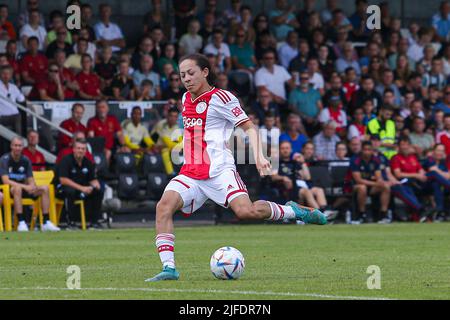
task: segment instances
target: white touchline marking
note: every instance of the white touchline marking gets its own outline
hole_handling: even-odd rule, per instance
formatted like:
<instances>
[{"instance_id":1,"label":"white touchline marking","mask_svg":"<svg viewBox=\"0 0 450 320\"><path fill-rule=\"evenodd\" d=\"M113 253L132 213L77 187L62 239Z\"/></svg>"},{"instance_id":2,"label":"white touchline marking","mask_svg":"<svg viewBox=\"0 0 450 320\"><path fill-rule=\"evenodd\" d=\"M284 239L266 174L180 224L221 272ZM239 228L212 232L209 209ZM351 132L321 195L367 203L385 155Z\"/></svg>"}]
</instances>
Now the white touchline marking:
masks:
<instances>
[{"instance_id":1,"label":"white touchline marking","mask_svg":"<svg viewBox=\"0 0 450 320\"><path fill-rule=\"evenodd\" d=\"M306 297L321 298L337 299L360 300L395 300L395 299L380 297L371 297L349 296L329 295L325 294L307 293L281 292L263 291L264 292L256 291L221 290L211 289L186 289L166 288L168 289L160 288L91 288L71 289L65 288L43 287L23 287L21 288L0 288L1 291L16 290L43 290L66 291L75 291L73 292L82 291L132 291L155 292L167 292L169 293L173 292L182 293L215 293L249 295L257 295L280 296Z\"/></svg>"}]
</instances>

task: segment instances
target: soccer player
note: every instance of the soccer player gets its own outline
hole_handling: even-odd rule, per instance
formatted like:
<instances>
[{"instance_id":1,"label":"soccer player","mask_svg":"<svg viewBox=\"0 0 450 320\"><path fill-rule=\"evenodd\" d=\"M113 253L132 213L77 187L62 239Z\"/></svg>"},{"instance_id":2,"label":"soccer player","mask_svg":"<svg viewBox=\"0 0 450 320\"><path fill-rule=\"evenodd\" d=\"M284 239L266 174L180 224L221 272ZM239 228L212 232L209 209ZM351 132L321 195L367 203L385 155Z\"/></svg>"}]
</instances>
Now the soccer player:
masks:
<instances>
[{"instance_id":1,"label":"soccer player","mask_svg":"<svg viewBox=\"0 0 450 320\"><path fill-rule=\"evenodd\" d=\"M249 197L245 186L236 170L232 153L227 147L227 142L230 138L234 127L241 127L249 137L257 168L261 175L271 172L271 164L263 155L261 142L256 129L243 110L237 98L228 91L219 89L213 86L214 78L209 61L206 56L199 54L192 54L182 57L179 64L181 79L187 91L182 98L183 108L182 112L184 128L184 164L179 174L169 182L156 208L156 244L164 271L145 281L176 280L180 277L175 267L174 252L173 215L179 209L187 215L191 214L202 206L206 200L210 199L222 206L231 208L239 219L263 219L270 220L297 219L306 223L327 224L327 218L320 210L301 206L292 201L282 205L267 201L260 200L252 203Z\"/></svg>"}]
</instances>

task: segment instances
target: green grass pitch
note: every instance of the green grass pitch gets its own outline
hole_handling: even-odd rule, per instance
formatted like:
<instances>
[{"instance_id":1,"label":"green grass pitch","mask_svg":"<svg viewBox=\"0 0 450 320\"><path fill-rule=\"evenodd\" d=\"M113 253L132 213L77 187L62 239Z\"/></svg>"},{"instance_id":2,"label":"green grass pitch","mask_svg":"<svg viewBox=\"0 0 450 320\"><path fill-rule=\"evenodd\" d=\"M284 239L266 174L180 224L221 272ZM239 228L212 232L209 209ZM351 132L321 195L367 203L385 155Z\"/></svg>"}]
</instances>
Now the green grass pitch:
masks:
<instances>
[{"instance_id":1,"label":"green grass pitch","mask_svg":"<svg viewBox=\"0 0 450 320\"><path fill-rule=\"evenodd\" d=\"M181 278L176 282L145 283L145 279L160 271L161 267L154 245L154 229L117 229L100 231L47 233L31 232L27 234L13 233L0 233L0 299L224 299L355 299L376 298L399 299L450 299L450 224L405 224L347 226L248 225L185 227L176 228L176 259ZM215 280L209 270L209 260L212 253L221 246L235 246L245 255L246 268L241 279L233 281ZM367 267L375 264L381 268L381 290L371 290L367 289ZM67 268L72 264L81 268L81 290L70 290L65 286L68 277Z\"/></svg>"}]
</instances>

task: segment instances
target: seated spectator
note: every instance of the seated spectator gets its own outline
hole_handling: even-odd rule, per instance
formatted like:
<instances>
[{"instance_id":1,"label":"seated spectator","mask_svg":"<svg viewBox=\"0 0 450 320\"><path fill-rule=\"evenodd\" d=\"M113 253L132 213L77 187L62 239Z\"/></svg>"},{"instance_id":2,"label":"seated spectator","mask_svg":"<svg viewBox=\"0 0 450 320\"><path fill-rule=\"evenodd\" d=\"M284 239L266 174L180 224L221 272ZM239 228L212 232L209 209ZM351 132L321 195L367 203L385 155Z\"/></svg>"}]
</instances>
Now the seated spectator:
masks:
<instances>
[{"instance_id":1,"label":"seated spectator","mask_svg":"<svg viewBox=\"0 0 450 320\"><path fill-rule=\"evenodd\" d=\"M211 41L211 39L213 31L218 27L220 23L216 21L220 20L221 19L216 19L215 14L210 12L205 12L203 22L199 32L198 33L202 38L204 44L212 42ZM214 1L216 0L211 0Z\"/></svg>"},{"instance_id":2,"label":"seated spectator","mask_svg":"<svg viewBox=\"0 0 450 320\"><path fill-rule=\"evenodd\" d=\"M343 110L343 106L342 101L340 96L332 96L329 100L329 105L321 110L318 117L320 123L323 124L327 123L330 121L334 121L336 124L336 132L341 138L345 137L347 131L346 126L347 128L347 113Z\"/></svg>"},{"instance_id":3,"label":"seated spectator","mask_svg":"<svg viewBox=\"0 0 450 320\"><path fill-rule=\"evenodd\" d=\"M1 4L0 7L0 40L8 41L11 40L15 40L16 38L16 32L12 23L8 20L9 10L8 5L6 4Z\"/></svg>"},{"instance_id":4,"label":"seated spectator","mask_svg":"<svg viewBox=\"0 0 450 320\"><path fill-rule=\"evenodd\" d=\"M75 100L77 92L79 91L79 86L76 80L74 73L69 69L64 67L64 63L66 58L66 53L62 50L58 49L55 53L54 60L59 69L59 75L65 90L64 93L65 100Z\"/></svg>"},{"instance_id":5,"label":"seated spectator","mask_svg":"<svg viewBox=\"0 0 450 320\"><path fill-rule=\"evenodd\" d=\"M412 148L408 137L402 137L398 143L399 149L399 153L392 158L391 163L391 169L395 176L398 180L407 179L406 184L411 187L416 195L421 195L426 191L427 187L428 175L420 163ZM425 222L427 219L428 212L422 212L421 215L420 222Z\"/></svg>"},{"instance_id":6,"label":"seated spectator","mask_svg":"<svg viewBox=\"0 0 450 320\"><path fill-rule=\"evenodd\" d=\"M212 42L206 45L203 50L204 54L213 54L218 57L219 61L219 66L221 71L227 73L230 71L232 66L231 61L231 53L228 44L224 42L224 35L222 29L216 29L213 33L212 38Z\"/></svg>"},{"instance_id":7,"label":"seated spectator","mask_svg":"<svg viewBox=\"0 0 450 320\"><path fill-rule=\"evenodd\" d=\"M416 70L419 74L423 76L425 74L431 71L432 61L436 53L436 51L431 43L427 44L424 48L423 56L416 64Z\"/></svg>"},{"instance_id":8,"label":"seated spectator","mask_svg":"<svg viewBox=\"0 0 450 320\"><path fill-rule=\"evenodd\" d=\"M27 1L26 2L26 7L20 13L18 17L18 28L22 28L25 24L29 23L29 19L30 15L29 16L30 11L35 10L39 11L40 21L40 25L45 28L45 22L44 15L40 12L39 7L39 0L29 0Z\"/></svg>"},{"instance_id":9,"label":"seated spectator","mask_svg":"<svg viewBox=\"0 0 450 320\"><path fill-rule=\"evenodd\" d=\"M250 73L254 73L256 66L256 59L254 54L254 50L251 43L246 41L246 36L244 28L238 28L235 35L236 40L235 43L229 46L231 55L232 68L235 70L246 71Z\"/></svg>"},{"instance_id":10,"label":"seated spectator","mask_svg":"<svg viewBox=\"0 0 450 320\"><path fill-rule=\"evenodd\" d=\"M335 154L336 143L340 141L340 138L336 134L337 123L332 120L323 125L322 131L313 138L313 142L315 146L315 155L318 160L331 160L334 158Z\"/></svg>"},{"instance_id":11,"label":"seated spectator","mask_svg":"<svg viewBox=\"0 0 450 320\"><path fill-rule=\"evenodd\" d=\"M161 154L166 172L166 174L170 175L174 175L174 171L173 166L170 155L173 148L177 147L177 145L181 142L183 138L182 133L178 124L178 117L179 113L178 108L174 107L169 110L166 119L160 120L155 126L151 132L150 136L155 143L155 151L161 152ZM178 138L174 142L174 133L178 132Z\"/></svg>"},{"instance_id":12,"label":"seated spectator","mask_svg":"<svg viewBox=\"0 0 450 320\"><path fill-rule=\"evenodd\" d=\"M202 37L199 35L200 27L201 27L199 21L194 19L189 22L188 27L188 32L181 37L178 44L179 48L179 55L181 56L200 52L200 51L204 45Z\"/></svg>"},{"instance_id":13,"label":"seated spectator","mask_svg":"<svg viewBox=\"0 0 450 320\"><path fill-rule=\"evenodd\" d=\"M95 164L86 158L87 144L85 140L76 140L73 146L73 153L64 157L58 165L57 170L57 175L59 179L60 185L58 192L64 199L67 206L66 209L68 213L68 228L73 227L75 219L78 217L78 208L74 202L78 200L84 200L87 220L90 222L90 227L97 229L103 228L99 222L104 191L97 178Z\"/></svg>"},{"instance_id":14,"label":"seated spectator","mask_svg":"<svg viewBox=\"0 0 450 320\"><path fill-rule=\"evenodd\" d=\"M278 55L280 63L284 68L288 69L291 61L297 56L299 52L298 47L299 37L297 32L293 30L288 33L286 40L286 42L282 44L278 50Z\"/></svg>"},{"instance_id":15,"label":"seated spectator","mask_svg":"<svg viewBox=\"0 0 450 320\"><path fill-rule=\"evenodd\" d=\"M164 11L161 0L152 0L151 3L151 10L144 15L143 23L144 25L143 29L143 33L145 34L149 33L152 29L153 27L158 26L162 26L166 24L168 17L167 12L164 12Z\"/></svg>"},{"instance_id":16,"label":"seated spectator","mask_svg":"<svg viewBox=\"0 0 450 320\"><path fill-rule=\"evenodd\" d=\"M354 93L352 100L347 111L352 114L356 108L362 105L365 100L370 99L373 101L374 110L373 111L375 114L382 103L382 98L379 93L375 89L375 82L371 77L367 76L363 76L361 80L361 88Z\"/></svg>"},{"instance_id":17,"label":"seated spectator","mask_svg":"<svg viewBox=\"0 0 450 320\"><path fill-rule=\"evenodd\" d=\"M433 15L431 21L432 26L436 32L436 36L439 42L443 42L448 40L448 36L450 32L450 3L447 1L442 1L439 8L439 12Z\"/></svg>"},{"instance_id":18,"label":"seated spectator","mask_svg":"<svg viewBox=\"0 0 450 320\"><path fill-rule=\"evenodd\" d=\"M425 46L431 43L432 37L432 30L428 27L421 27L418 34L419 39L410 45L409 50L408 48L407 54L408 58L409 58L416 63L423 58L424 54L424 50Z\"/></svg>"},{"instance_id":19,"label":"seated spectator","mask_svg":"<svg viewBox=\"0 0 450 320\"><path fill-rule=\"evenodd\" d=\"M64 28L66 27L62 27L55 31L54 31L56 35L54 36L56 37L48 46L46 51L46 55L48 59L53 59L56 51L58 50L62 50L65 52L66 56L67 57L71 56L74 52L74 51L71 45L66 41L67 37L67 34L71 34Z\"/></svg>"},{"instance_id":20,"label":"seated spectator","mask_svg":"<svg viewBox=\"0 0 450 320\"><path fill-rule=\"evenodd\" d=\"M399 54L397 57L396 63L396 67L394 71L394 77L396 85L400 88L404 87L408 79L411 74L411 69L409 64L408 57L404 54Z\"/></svg>"},{"instance_id":21,"label":"seated spectator","mask_svg":"<svg viewBox=\"0 0 450 320\"><path fill-rule=\"evenodd\" d=\"M157 61L159 58L159 56L154 43L153 39L149 36L144 36L139 40L139 45L133 53L131 57L130 63L132 68L138 70L140 67L141 60L144 55L150 55L153 59L153 61ZM120 60L123 60L123 57L121 57Z\"/></svg>"},{"instance_id":22,"label":"seated spectator","mask_svg":"<svg viewBox=\"0 0 450 320\"><path fill-rule=\"evenodd\" d=\"M407 82L405 86L400 89L400 93L404 96L408 93L411 92L413 93L415 98L418 99L423 99L423 94L424 90L422 87L422 77L420 73L414 72L409 76L409 77Z\"/></svg>"},{"instance_id":23,"label":"seated spectator","mask_svg":"<svg viewBox=\"0 0 450 320\"><path fill-rule=\"evenodd\" d=\"M386 88L383 93L382 96L382 102L384 105L388 105L392 106L395 111L400 111L400 105L396 104L396 100L394 91L390 88Z\"/></svg>"},{"instance_id":24,"label":"seated spectator","mask_svg":"<svg viewBox=\"0 0 450 320\"><path fill-rule=\"evenodd\" d=\"M263 58L263 62L262 67L257 70L255 74L255 85L258 91L264 88L271 92L273 101L278 104L281 105L285 104L287 97L285 87L286 82L291 86L293 86L293 77L289 74L285 68L275 63L276 56L274 51L269 50L264 53Z\"/></svg>"},{"instance_id":25,"label":"seated spectator","mask_svg":"<svg viewBox=\"0 0 450 320\"><path fill-rule=\"evenodd\" d=\"M135 100L136 92L135 85L132 78L129 74L129 65L127 61L121 61L118 66L119 71L117 75L112 80L110 88L106 90L106 95L112 97L112 99L120 101L127 100Z\"/></svg>"},{"instance_id":26,"label":"seated spectator","mask_svg":"<svg viewBox=\"0 0 450 320\"><path fill-rule=\"evenodd\" d=\"M444 112L441 110L437 110L432 116L428 118L427 125L428 131L434 135L436 141L437 136L440 132L444 131Z\"/></svg>"},{"instance_id":27,"label":"seated spectator","mask_svg":"<svg viewBox=\"0 0 450 320\"><path fill-rule=\"evenodd\" d=\"M229 82L227 74L223 72L219 72L217 75L216 83L216 87L220 89L226 90L230 90L229 86Z\"/></svg>"},{"instance_id":28,"label":"seated spectator","mask_svg":"<svg viewBox=\"0 0 450 320\"><path fill-rule=\"evenodd\" d=\"M137 71L136 69L131 77L135 87L140 87L143 80L151 80L153 84L153 92L150 93L150 95L156 97L156 99L160 99L161 97L160 80L160 76L156 72L152 71L153 65L153 58L149 55L142 55L140 63L140 67Z\"/></svg>"},{"instance_id":29,"label":"seated spectator","mask_svg":"<svg viewBox=\"0 0 450 320\"><path fill-rule=\"evenodd\" d=\"M424 100L423 104L425 113L428 115L433 112L438 104L441 103L440 97L441 95L441 91L434 85L430 85L428 88L428 99Z\"/></svg>"},{"instance_id":30,"label":"seated spectator","mask_svg":"<svg viewBox=\"0 0 450 320\"><path fill-rule=\"evenodd\" d=\"M24 144L21 137L14 137L11 141L11 152L4 155L0 158L0 174L2 183L10 186L10 194L14 201L14 214L17 215L19 221L17 231L21 232L25 232L29 231L23 212L22 198L31 198L36 199L41 196L41 206L44 219L44 224L41 231L59 231L60 229L53 224L49 219L49 190L48 186L37 186L33 177L31 161L23 155Z\"/></svg>"},{"instance_id":31,"label":"seated spectator","mask_svg":"<svg viewBox=\"0 0 450 320\"><path fill-rule=\"evenodd\" d=\"M93 39L92 36L88 28L84 27L80 29L77 40L73 46L73 50L76 52L79 52L78 45L78 39L82 38L87 40L87 48L86 52L90 55L94 62L96 61L97 55L96 57L97 48L94 42L93 42L95 39L95 35Z\"/></svg>"},{"instance_id":32,"label":"seated spectator","mask_svg":"<svg viewBox=\"0 0 450 320\"><path fill-rule=\"evenodd\" d=\"M295 6L291 5L290 6L286 0L277 0L275 4L275 9L269 12L269 17L271 22L272 28L272 32L278 42L285 40L289 32L297 28L300 26L298 22L294 13L295 10Z\"/></svg>"},{"instance_id":33,"label":"seated spectator","mask_svg":"<svg viewBox=\"0 0 450 320\"><path fill-rule=\"evenodd\" d=\"M394 73L389 69L384 69L382 73L381 83L378 84L375 88L376 91L381 95L383 95L386 89L390 89L394 92L395 98L394 105L399 106L401 105L401 95L399 90L397 86L394 82Z\"/></svg>"},{"instance_id":34,"label":"seated spectator","mask_svg":"<svg viewBox=\"0 0 450 320\"><path fill-rule=\"evenodd\" d=\"M148 153L152 152L152 148L154 144L154 142L150 137L149 133L146 127L142 125L141 121L142 115L142 110L140 106L136 106L132 108L131 115L131 119L126 119L122 122L121 126L124 132L124 140L127 147L134 153L138 156L142 156L144 153Z\"/></svg>"},{"instance_id":35,"label":"seated spectator","mask_svg":"<svg viewBox=\"0 0 450 320\"><path fill-rule=\"evenodd\" d=\"M21 74L22 80L22 84L27 85L32 85L36 84L45 73L48 67L48 61L45 55L39 52L39 41L37 37L32 36L27 39L28 48L27 52L23 55L19 63L19 67Z\"/></svg>"},{"instance_id":36,"label":"seated spectator","mask_svg":"<svg viewBox=\"0 0 450 320\"><path fill-rule=\"evenodd\" d=\"M25 97L16 85L11 82L13 74L13 70L10 65L0 67L0 96L8 99L16 103L25 104ZM3 101L1 101L0 116L0 124L9 127L13 129L16 134L22 134L22 123L21 116L18 109L15 105L6 103Z\"/></svg>"},{"instance_id":37,"label":"seated spectator","mask_svg":"<svg viewBox=\"0 0 450 320\"><path fill-rule=\"evenodd\" d=\"M121 29L118 25L110 21L110 19L112 12L111 5L103 3L99 5L100 17L100 21L94 25L94 29L96 36L97 41L97 45L101 46L110 45L114 53L119 51L126 46L125 40Z\"/></svg>"},{"instance_id":38,"label":"seated spectator","mask_svg":"<svg viewBox=\"0 0 450 320\"><path fill-rule=\"evenodd\" d=\"M61 11L57 10L53 10L50 14L50 29L47 34L46 39L48 45L52 44L54 41L58 40L58 33L62 31L62 30L66 31L65 28L65 21L64 16ZM69 44L67 45L72 45L72 36L70 32L64 32L64 38L62 34L59 35L60 39L62 37L63 42ZM53 54L47 55L48 59L49 58L53 57ZM70 53L66 54L69 55Z\"/></svg>"},{"instance_id":39,"label":"seated spectator","mask_svg":"<svg viewBox=\"0 0 450 320\"><path fill-rule=\"evenodd\" d=\"M265 113L269 112L273 113L275 117L276 125L281 128L280 114L278 104L273 103L271 93L266 89L262 89L258 91L257 98L255 102L252 107L252 109L260 120L260 124L264 122Z\"/></svg>"},{"instance_id":40,"label":"seated spectator","mask_svg":"<svg viewBox=\"0 0 450 320\"><path fill-rule=\"evenodd\" d=\"M449 213L448 209L446 210L444 202L444 189L447 194L450 190L450 175L449 170L448 163L446 159L445 147L441 144L434 145L434 147L430 157L428 157L424 164L424 168L427 172L428 184L431 188L433 192L434 199L436 204L435 209L437 212L437 216L442 220Z\"/></svg>"},{"instance_id":41,"label":"seated spectator","mask_svg":"<svg viewBox=\"0 0 450 320\"><path fill-rule=\"evenodd\" d=\"M359 154L361 152L362 146L362 142L361 140L356 138L352 138L348 143L348 153L349 157L352 157Z\"/></svg>"},{"instance_id":42,"label":"seated spectator","mask_svg":"<svg viewBox=\"0 0 450 320\"><path fill-rule=\"evenodd\" d=\"M388 105L383 105L379 113L377 118L370 120L367 125L367 133L372 136L373 135L379 136L382 142L380 150L389 160L397 153L396 148L396 135L397 131L395 122L391 119L393 115L393 108Z\"/></svg>"},{"instance_id":43,"label":"seated spectator","mask_svg":"<svg viewBox=\"0 0 450 320\"><path fill-rule=\"evenodd\" d=\"M84 114L85 108L83 104L79 103L75 103L72 107L71 112L72 113L71 118L65 120L60 123L60 127L73 134L76 132L81 132L87 135L87 129L81 122ZM72 138L65 134L60 131L58 139L58 150L60 150L70 146L71 141L72 143Z\"/></svg>"},{"instance_id":44,"label":"seated spectator","mask_svg":"<svg viewBox=\"0 0 450 320\"><path fill-rule=\"evenodd\" d=\"M96 73L92 72L92 58L88 54L84 54L81 60L81 64L82 70L76 75L75 79L78 84L79 88L78 95L80 99L85 100L95 100L102 99L103 95L100 88L101 84L100 79Z\"/></svg>"},{"instance_id":45,"label":"seated spectator","mask_svg":"<svg viewBox=\"0 0 450 320\"><path fill-rule=\"evenodd\" d=\"M433 57L432 61L431 70L423 75L423 85L426 89L427 88L431 85L435 85L436 86L438 90L442 90L446 87L447 81L446 77L443 73L443 66L442 59L438 57Z\"/></svg>"},{"instance_id":46,"label":"seated spectator","mask_svg":"<svg viewBox=\"0 0 450 320\"><path fill-rule=\"evenodd\" d=\"M364 116L365 118L364 112L362 108L357 108L354 113L353 116L354 121L352 123L348 128L347 138L350 142L353 138L356 138L360 140L367 140L366 131L366 126L364 123Z\"/></svg>"},{"instance_id":47,"label":"seated spectator","mask_svg":"<svg viewBox=\"0 0 450 320\"><path fill-rule=\"evenodd\" d=\"M291 144L291 148L294 153L299 153L302 151L303 145L309 140L305 134L300 118L297 114L291 113L287 119L287 123L286 132L280 135L280 142L287 141Z\"/></svg>"},{"instance_id":48,"label":"seated spectator","mask_svg":"<svg viewBox=\"0 0 450 320\"><path fill-rule=\"evenodd\" d=\"M183 94L185 90L181 83L181 81L179 73L175 72L174 72L170 74L169 79L169 87L162 92L162 99L167 100L172 99L177 100L181 100Z\"/></svg>"},{"instance_id":49,"label":"seated spectator","mask_svg":"<svg viewBox=\"0 0 450 320\"><path fill-rule=\"evenodd\" d=\"M303 145L301 154L302 154L305 160L306 165L310 166L315 164L316 161L317 163L317 159L315 156L315 147L313 142L312 141L308 141Z\"/></svg>"},{"instance_id":50,"label":"seated spectator","mask_svg":"<svg viewBox=\"0 0 450 320\"><path fill-rule=\"evenodd\" d=\"M292 150L288 141L281 142L279 147L280 151L280 160L278 172L270 176L273 184L279 189L282 196L285 200L293 199L297 202L303 203L309 207L319 209L323 212L328 215L330 214L325 194L323 189L319 187L312 187L311 182L311 175L307 166L304 157L300 154L298 154L292 159Z\"/></svg>"},{"instance_id":51,"label":"seated spectator","mask_svg":"<svg viewBox=\"0 0 450 320\"><path fill-rule=\"evenodd\" d=\"M100 51L100 55L99 62L95 64L95 68L94 69L96 74L100 77L101 83L101 88L102 90L109 87L115 74L117 70L117 66L115 62L112 58L112 50L111 46L104 46Z\"/></svg>"},{"instance_id":52,"label":"seated spectator","mask_svg":"<svg viewBox=\"0 0 450 320\"><path fill-rule=\"evenodd\" d=\"M174 70L174 71L178 72L179 69L178 64L175 57L176 57L176 52L175 45L170 43L169 43L164 46L163 53L163 54L156 62L156 69L160 74L163 70L163 66L168 63L172 65Z\"/></svg>"},{"instance_id":53,"label":"seated spectator","mask_svg":"<svg viewBox=\"0 0 450 320\"><path fill-rule=\"evenodd\" d=\"M388 211L390 199L390 185L383 179L380 168L380 161L374 154L372 143L369 141L362 142L362 150L359 155L352 157L350 164L350 168L352 176L352 181L353 189L356 195L357 201L357 212L353 212L352 224L359 224L363 220L370 221L366 214L366 206L367 196L380 195L380 203L379 222L387 222L383 219L388 219Z\"/></svg>"},{"instance_id":54,"label":"seated spectator","mask_svg":"<svg viewBox=\"0 0 450 320\"><path fill-rule=\"evenodd\" d=\"M150 80L146 79L141 82L140 88L136 88L137 101L149 101L156 100L155 92L153 82Z\"/></svg>"},{"instance_id":55,"label":"seated spectator","mask_svg":"<svg viewBox=\"0 0 450 320\"><path fill-rule=\"evenodd\" d=\"M9 64L13 69L13 75L14 83L19 86L21 85L21 71L19 65L19 61L17 53L17 41L15 40L9 40L6 45L6 50L5 54L7 58Z\"/></svg>"},{"instance_id":56,"label":"seated spectator","mask_svg":"<svg viewBox=\"0 0 450 320\"><path fill-rule=\"evenodd\" d=\"M310 47L308 41L304 39L299 39L298 44L298 53L296 57L295 57L290 61L288 69L290 73L298 73L303 72L305 68L306 69L308 60L312 55L310 51Z\"/></svg>"},{"instance_id":57,"label":"seated spectator","mask_svg":"<svg viewBox=\"0 0 450 320\"><path fill-rule=\"evenodd\" d=\"M334 66L334 62L333 58L330 53L330 48L325 44L320 44L318 51L317 58L318 56L319 68L321 73L325 79L329 79L331 76L334 71L335 73Z\"/></svg>"},{"instance_id":58,"label":"seated spectator","mask_svg":"<svg viewBox=\"0 0 450 320\"><path fill-rule=\"evenodd\" d=\"M179 39L187 30L188 23L193 19L196 14L197 8L195 1L191 0L191 1L176 2L178 1L173 2L173 8L175 21L176 38Z\"/></svg>"},{"instance_id":59,"label":"seated spectator","mask_svg":"<svg viewBox=\"0 0 450 320\"><path fill-rule=\"evenodd\" d=\"M95 32L91 22L92 21L93 11L92 6L88 3L82 3L80 7L81 7L81 29L87 29L89 33L89 37L87 38L91 41L94 41L96 38Z\"/></svg>"},{"instance_id":60,"label":"seated spectator","mask_svg":"<svg viewBox=\"0 0 450 320\"><path fill-rule=\"evenodd\" d=\"M46 163L44 155L40 151L36 150L39 143L39 133L33 129L29 129L27 136L27 146L23 150L23 155L29 159L32 165L32 171L41 171L46 169Z\"/></svg>"},{"instance_id":61,"label":"seated spectator","mask_svg":"<svg viewBox=\"0 0 450 320\"><path fill-rule=\"evenodd\" d=\"M445 147L446 152L447 156L450 156L450 114L448 114L444 116L443 126L443 130L436 134L436 144L443 144Z\"/></svg>"},{"instance_id":62,"label":"seated spectator","mask_svg":"<svg viewBox=\"0 0 450 320\"><path fill-rule=\"evenodd\" d=\"M266 150L268 156L271 156L273 147L278 146L278 143L280 135L280 129L276 126L275 117L274 113L269 111L265 113L263 124L259 128L261 135L261 141L263 146L263 150Z\"/></svg>"},{"instance_id":63,"label":"seated spectator","mask_svg":"<svg viewBox=\"0 0 450 320\"><path fill-rule=\"evenodd\" d=\"M40 25L41 21L40 14L37 9L33 9L29 11L29 22L22 27L19 34L20 38L19 48L19 52L22 53L30 50L29 43L28 39L35 36L38 41L38 46L37 50L44 51L47 46L47 42L46 35L47 37L47 32L44 27Z\"/></svg>"},{"instance_id":64,"label":"seated spectator","mask_svg":"<svg viewBox=\"0 0 450 320\"><path fill-rule=\"evenodd\" d=\"M351 42L348 42L344 44L342 57L341 57L337 59L335 64L336 70L339 74L343 74L347 68L352 67L355 71L358 76L362 75L361 74L361 69L359 64L357 60L354 56L354 51L353 46Z\"/></svg>"},{"instance_id":65,"label":"seated spectator","mask_svg":"<svg viewBox=\"0 0 450 320\"><path fill-rule=\"evenodd\" d=\"M272 50L276 53L276 42L270 31L266 29L261 31L261 32L256 35L258 35L255 42L255 56L259 66L260 65L261 65L263 61L263 57L264 53L268 50Z\"/></svg>"},{"instance_id":66,"label":"seated spectator","mask_svg":"<svg viewBox=\"0 0 450 320\"><path fill-rule=\"evenodd\" d=\"M55 164L59 164L64 157L70 154L73 154L73 146L75 142L76 141L80 140L82 141L86 140L86 134L82 131L75 131L77 132L73 132L73 136L70 141L68 145L63 148L59 150L55 163ZM89 150L89 146L88 144L88 149L86 152L86 158L92 162L93 163L95 163L93 156Z\"/></svg>"},{"instance_id":67,"label":"seated spectator","mask_svg":"<svg viewBox=\"0 0 450 320\"><path fill-rule=\"evenodd\" d=\"M345 80L343 84L342 89L343 90L345 94L345 98L348 104L352 100L354 93L359 90L360 86L357 80L358 77L354 68L350 67L348 67L345 71Z\"/></svg>"},{"instance_id":68,"label":"seated spectator","mask_svg":"<svg viewBox=\"0 0 450 320\"><path fill-rule=\"evenodd\" d=\"M349 166L349 159L350 159L347 155L348 151L347 146L345 142L341 141L336 144L335 155L333 161L338 161L336 162L331 162L329 163L329 167L342 166Z\"/></svg>"},{"instance_id":69,"label":"seated spectator","mask_svg":"<svg viewBox=\"0 0 450 320\"><path fill-rule=\"evenodd\" d=\"M306 128L310 130L309 133L313 133L317 131L318 123L317 117L323 108L320 93L316 90L311 87L309 82L310 80L308 72L302 72L300 75L300 85L293 89L289 94L289 109L299 114L302 118L304 124Z\"/></svg>"},{"instance_id":70,"label":"seated spectator","mask_svg":"<svg viewBox=\"0 0 450 320\"><path fill-rule=\"evenodd\" d=\"M105 147L104 152L109 165L111 157L115 151L120 152L126 152L130 150L126 147L122 129L118 120L114 115L109 114L109 106L107 100L97 100L96 105L96 115L88 120L87 126L88 132L88 137L105 137ZM117 138L118 143L115 142Z\"/></svg>"},{"instance_id":71,"label":"seated spectator","mask_svg":"<svg viewBox=\"0 0 450 320\"><path fill-rule=\"evenodd\" d=\"M161 92L165 90L169 87L169 79L171 74L175 71L172 64L168 63L166 63L163 67L163 68L160 78L160 90Z\"/></svg>"},{"instance_id":72,"label":"seated spectator","mask_svg":"<svg viewBox=\"0 0 450 320\"><path fill-rule=\"evenodd\" d=\"M81 71L82 67L81 62L83 54L87 54L88 43L87 39L83 38L79 38L77 42L77 51L69 56L64 64L65 67L70 69L77 73Z\"/></svg>"},{"instance_id":73,"label":"seated spectator","mask_svg":"<svg viewBox=\"0 0 450 320\"><path fill-rule=\"evenodd\" d=\"M35 85L30 93L30 99L35 99L45 101L63 101L65 98L64 94L65 90L65 86L63 85L58 66L55 62L49 64L48 68L47 77L43 78L37 83Z\"/></svg>"},{"instance_id":74,"label":"seated spectator","mask_svg":"<svg viewBox=\"0 0 450 320\"><path fill-rule=\"evenodd\" d=\"M324 105L329 105L330 103L330 98L334 96L339 96L342 103L342 107L344 111L348 108L348 104L349 100L346 97L346 92L343 87L341 77L340 77L335 73L334 72L329 81L329 89L328 89L323 97L323 101Z\"/></svg>"}]
</instances>

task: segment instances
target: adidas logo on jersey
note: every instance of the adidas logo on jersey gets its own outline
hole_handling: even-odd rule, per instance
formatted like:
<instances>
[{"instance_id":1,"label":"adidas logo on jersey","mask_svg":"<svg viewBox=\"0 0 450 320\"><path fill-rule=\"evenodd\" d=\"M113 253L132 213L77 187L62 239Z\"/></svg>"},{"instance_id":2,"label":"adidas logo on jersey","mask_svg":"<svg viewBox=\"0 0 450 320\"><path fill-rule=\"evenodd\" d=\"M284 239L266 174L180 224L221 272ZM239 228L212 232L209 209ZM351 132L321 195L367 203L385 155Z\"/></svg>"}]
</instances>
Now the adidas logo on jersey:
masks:
<instances>
[{"instance_id":1,"label":"adidas logo on jersey","mask_svg":"<svg viewBox=\"0 0 450 320\"><path fill-rule=\"evenodd\" d=\"M191 118L183 117L183 126L186 128L188 128L196 126L202 126L203 124L203 120L200 118Z\"/></svg>"},{"instance_id":2,"label":"adidas logo on jersey","mask_svg":"<svg viewBox=\"0 0 450 320\"><path fill-rule=\"evenodd\" d=\"M233 189L233 186L231 185L229 185L227 189L228 192L230 189Z\"/></svg>"}]
</instances>

